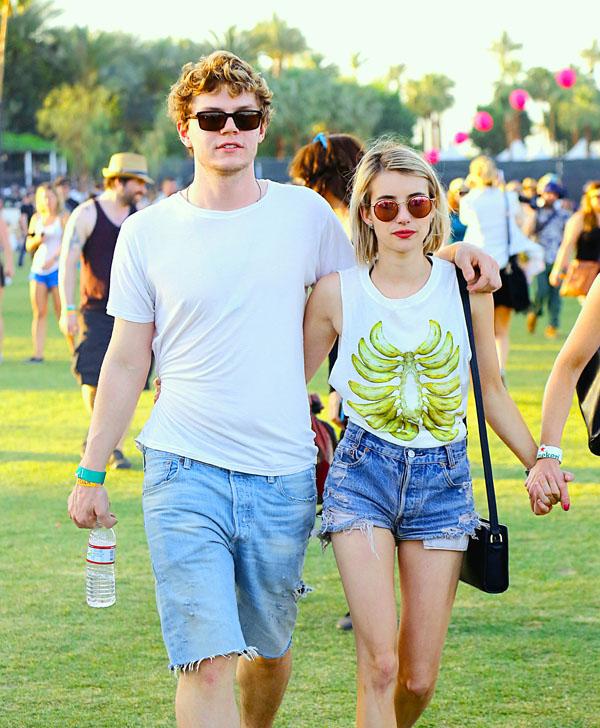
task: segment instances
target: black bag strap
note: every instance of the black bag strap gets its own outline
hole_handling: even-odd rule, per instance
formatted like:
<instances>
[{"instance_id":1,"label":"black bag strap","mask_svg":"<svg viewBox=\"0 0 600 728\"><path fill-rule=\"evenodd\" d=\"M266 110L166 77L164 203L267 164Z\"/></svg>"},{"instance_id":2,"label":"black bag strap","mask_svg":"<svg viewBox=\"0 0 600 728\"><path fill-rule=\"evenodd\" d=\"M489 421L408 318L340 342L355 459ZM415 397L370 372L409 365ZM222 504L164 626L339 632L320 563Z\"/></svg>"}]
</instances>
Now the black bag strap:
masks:
<instances>
[{"instance_id":1,"label":"black bag strap","mask_svg":"<svg viewBox=\"0 0 600 728\"><path fill-rule=\"evenodd\" d=\"M481 385L476 353L469 295L466 281L460 269L456 268L456 272L466 323L471 351L471 359L470 364L476 408L486 490L491 534L500 535L491 461L488 442Z\"/></svg>"}]
</instances>

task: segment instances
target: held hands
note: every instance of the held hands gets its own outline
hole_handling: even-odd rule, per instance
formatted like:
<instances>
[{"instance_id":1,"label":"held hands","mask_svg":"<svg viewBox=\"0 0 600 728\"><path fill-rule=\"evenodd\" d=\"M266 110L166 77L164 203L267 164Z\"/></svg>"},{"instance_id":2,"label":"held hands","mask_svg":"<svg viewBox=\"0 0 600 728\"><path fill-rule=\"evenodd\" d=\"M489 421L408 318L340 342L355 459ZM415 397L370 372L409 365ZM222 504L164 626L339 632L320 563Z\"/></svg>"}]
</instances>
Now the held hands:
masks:
<instances>
[{"instance_id":1,"label":"held hands","mask_svg":"<svg viewBox=\"0 0 600 728\"><path fill-rule=\"evenodd\" d=\"M529 494L531 509L535 515L546 515L551 511L553 506L560 502L562 509L567 512L570 507L570 500L568 490L568 483L574 480L574 475L567 471L562 471L557 460L550 458L543 458L538 460L530 472L525 484Z\"/></svg>"},{"instance_id":2,"label":"held hands","mask_svg":"<svg viewBox=\"0 0 600 728\"><path fill-rule=\"evenodd\" d=\"M68 499L68 515L78 528L94 528L97 521L106 528L111 528L116 524L117 520L115 516L110 510L108 495L104 486L90 487L75 485Z\"/></svg>"},{"instance_id":3,"label":"held hands","mask_svg":"<svg viewBox=\"0 0 600 728\"><path fill-rule=\"evenodd\" d=\"M454 260L456 266L460 268L467 282L467 289L471 292L486 293L490 293L500 288L501 283L498 265L494 259L479 248L462 242L457 248Z\"/></svg>"}]
</instances>

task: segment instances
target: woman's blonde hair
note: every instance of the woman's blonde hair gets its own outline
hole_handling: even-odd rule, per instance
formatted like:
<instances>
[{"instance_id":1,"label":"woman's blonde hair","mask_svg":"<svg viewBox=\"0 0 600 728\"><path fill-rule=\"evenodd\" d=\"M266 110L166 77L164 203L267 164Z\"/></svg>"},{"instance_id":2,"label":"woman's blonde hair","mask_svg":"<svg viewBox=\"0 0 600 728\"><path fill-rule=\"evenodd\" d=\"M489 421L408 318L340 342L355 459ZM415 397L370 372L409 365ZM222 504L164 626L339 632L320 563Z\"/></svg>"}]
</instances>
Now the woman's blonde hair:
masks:
<instances>
[{"instance_id":1,"label":"woman's blonde hair","mask_svg":"<svg viewBox=\"0 0 600 728\"><path fill-rule=\"evenodd\" d=\"M353 241L358 262L370 265L376 261L378 251L377 240L373 229L364 222L361 213L361 209L370 208L371 202L371 185L378 173L385 171L394 171L404 174L419 177L427 181L429 197L433 198L432 217L429 231L424 241L423 248L425 254L432 253L439 249L447 239L450 231L448 207L444 191L432 167L415 150L389 139L380 139L370 148L360 162L356 170L350 204L350 217Z\"/></svg>"},{"instance_id":2,"label":"woman's blonde hair","mask_svg":"<svg viewBox=\"0 0 600 728\"><path fill-rule=\"evenodd\" d=\"M56 210L54 214L60 215L63 210L63 202L62 197L51 182L44 182L37 187L35 193L35 208L37 213L40 214L43 206L41 199L44 192L51 192L54 196L56 200ZM52 214L50 210L47 211Z\"/></svg>"},{"instance_id":3,"label":"woman's blonde hair","mask_svg":"<svg viewBox=\"0 0 600 728\"><path fill-rule=\"evenodd\" d=\"M169 116L175 123L186 122L191 113L192 100L200 94L217 92L224 86L233 98L244 92L255 93L259 108L263 113L262 125L266 128L270 119L272 94L263 77L252 68L249 64L230 52L218 50L205 57L200 58L198 62L185 64L176 83L171 87L167 102Z\"/></svg>"},{"instance_id":4,"label":"woman's blonde hair","mask_svg":"<svg viewBox=\"0 0 600 728\"><path fill-rule=\"evenodd\" d=\"M494 186L498 184L498 173L497 168L493 160L487 156L481 155L472 160L469 167L469 176L475 186Z\"/></svg>"},{"instance_id":5,"label":"woman's blonde hair","mask_svg":"<svg viewBox=\"0 0 600 728\"><path fill-rule=\"evenodd\" d=\"M591 193L597 193L600 189L600 180L592 180L586 184L584 193L581 199L580 207L583 217L583 230L586 232L591 232L594 228L598 227L597 222L596 214L593 208L592 209L591 197L597 194L592 195Z\"/></svg>"}]
</instances>

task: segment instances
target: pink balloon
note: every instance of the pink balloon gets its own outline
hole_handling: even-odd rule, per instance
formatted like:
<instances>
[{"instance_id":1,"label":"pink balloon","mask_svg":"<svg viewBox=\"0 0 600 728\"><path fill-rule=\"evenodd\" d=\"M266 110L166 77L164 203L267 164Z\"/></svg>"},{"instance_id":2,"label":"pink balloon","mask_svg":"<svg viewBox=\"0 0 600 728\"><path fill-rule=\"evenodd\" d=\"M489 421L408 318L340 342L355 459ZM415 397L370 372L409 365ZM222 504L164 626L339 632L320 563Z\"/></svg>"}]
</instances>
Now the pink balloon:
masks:
<instances>
[{"instance_id":1,"label":"pink balloon","mask_svg":"<svg viewBox=\"0 0 600 728\"><path fill-rule=\"evenodd\" d=\"M440 159L440 152L438 148L433 148L424 153L424 157L432 166L438 163Z\"/></svg>"},{"instance_id":2,"label":"pink balloon","mask_svg":"<svg viewBox=\"0 0 600 728\"><path fill-rule=\"evenodd\" d=\"M457 144L461 144L468 140L469 138L469 134L465 132L457 132L454 136L454 142Z\"/></svg>"},{"instance_id":3,"label":"pink balloon","mask_svg":"<svg viewBox=\"0 0 600 728\"><path fill-rule=\"evenodd\" d=\"M485 111L480 111L475 114L473 124L475 129L481 132L487 132L492 129L494 125L494 121L492 115Z\"/></svg>"},{"instance_id":4,"label":"pink balloon","mask_svg":"<svg viewBox=\"0 0 600 728\"><path fill-rule=\"evenodd\" d=\"M529 94L523 89L515 89L510 93L509 98L509 103L512 108L518 111L522 111L524 108L529 97Z\"/></svg>"},{"instance_id":5,"label":"pink balloon","mask_svg":"<svg viewBox=\"0 0 600 728\"><path fill-rule=\"evenodd\" d=\"M577 74L573 69L569 68L564 68L556 73L555 76L556 83L563 88L568 88L572 87L575 83L577 79Z\"/></svg>"}]
</instances>

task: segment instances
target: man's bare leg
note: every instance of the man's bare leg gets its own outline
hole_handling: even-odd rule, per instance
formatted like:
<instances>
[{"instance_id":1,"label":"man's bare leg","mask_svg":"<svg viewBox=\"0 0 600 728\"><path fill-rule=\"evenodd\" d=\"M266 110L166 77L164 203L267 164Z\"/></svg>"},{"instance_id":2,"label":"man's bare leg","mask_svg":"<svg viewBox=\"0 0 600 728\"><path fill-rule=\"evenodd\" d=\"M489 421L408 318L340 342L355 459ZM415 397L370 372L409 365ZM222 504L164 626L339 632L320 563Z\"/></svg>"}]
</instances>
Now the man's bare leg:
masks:
<instances>
[{"instance_id":1,"label":"man's bare leg","mask_svg":"<svg viewBox=\"0 0 600 728\"><path fill-rule=\"evenodd\" d=\"M237 670L237 678L240 688L240 701L241 723L242 728L269 728L273 726L276 713L282 701L291 674L292 664L291 648L281 658L269 659L258 657L251 661L239 658Z\"/></svg>"},{"instance_id":2,"label":"man's bare leg","mask_svg":"<svg viewBox=\"0 0 600 728\"><path fill-rule=\"evenodd\" d=\"M176 696L176 716L178 728L235 728L240 725L234 692L234 680L236 661L235 657L215 657L217 658L204 660L199 666L179 674Z\"/></svg>"}]
</instances>

